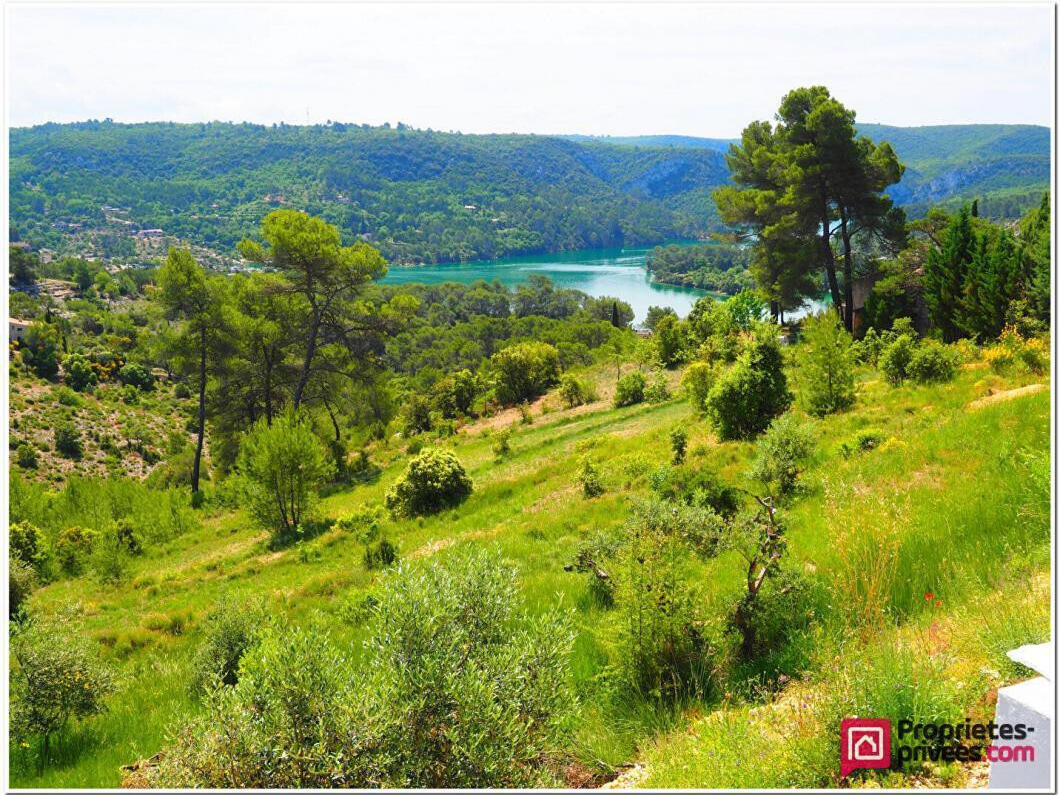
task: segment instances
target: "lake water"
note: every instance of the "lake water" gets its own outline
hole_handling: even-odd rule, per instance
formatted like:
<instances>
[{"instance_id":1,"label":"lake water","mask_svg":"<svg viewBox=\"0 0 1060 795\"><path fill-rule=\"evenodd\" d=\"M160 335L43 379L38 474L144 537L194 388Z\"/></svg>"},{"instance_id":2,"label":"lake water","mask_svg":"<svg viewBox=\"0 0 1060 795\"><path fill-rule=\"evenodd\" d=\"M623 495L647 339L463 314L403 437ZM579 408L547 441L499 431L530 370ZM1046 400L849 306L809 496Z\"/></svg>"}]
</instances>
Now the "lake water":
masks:
<instances>
[{"instance_id":1,"label":"lake water","mask_svg":"<svg viewBox=\"0 0 1060 795\"><path fill-rule=\"evenodd\" d=\"M556 254L454 264L410 266L406 267L391 266L383 282L392 284L416 282L434 284L445 282L470 283L480 279L487 281L495 279L510 287L526 282L532 273L547 276L559 287L576 289L595 297L606 296L618 297L632 305L638 324L643 321L650 306L672 307L680 316L685 316L700 297L712 294L706 291L654 283L644 266L648 248L627 248L623 249L596 249Z\"/></svg>"}]
</instances>

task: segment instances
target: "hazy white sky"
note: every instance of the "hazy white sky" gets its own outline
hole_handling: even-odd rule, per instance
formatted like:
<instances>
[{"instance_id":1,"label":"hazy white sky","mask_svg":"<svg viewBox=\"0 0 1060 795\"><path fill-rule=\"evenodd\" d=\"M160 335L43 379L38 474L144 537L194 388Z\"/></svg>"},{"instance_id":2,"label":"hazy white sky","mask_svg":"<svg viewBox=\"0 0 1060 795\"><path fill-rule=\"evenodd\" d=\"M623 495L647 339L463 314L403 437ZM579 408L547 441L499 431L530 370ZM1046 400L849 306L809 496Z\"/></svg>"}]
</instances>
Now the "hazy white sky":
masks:
<instances>
[{"instance_id":1,"label":"hazy white sky","mask_svg":"<svg viewBox=\"0 0 1060 795\"><path fill-rule=\"evenodd\" d=\"M783 93L795 86L824 83L864 121L903 125L988 122L1051 123L1053 8L1049 5L650 4L304 4L7 6L8 122L14 126L82 119L289 122L403 122L419 127L470 132L510 132L624 134L669 133L721 137L735 136L749 120L771 117Z\"/></svg>"}]
</instances>

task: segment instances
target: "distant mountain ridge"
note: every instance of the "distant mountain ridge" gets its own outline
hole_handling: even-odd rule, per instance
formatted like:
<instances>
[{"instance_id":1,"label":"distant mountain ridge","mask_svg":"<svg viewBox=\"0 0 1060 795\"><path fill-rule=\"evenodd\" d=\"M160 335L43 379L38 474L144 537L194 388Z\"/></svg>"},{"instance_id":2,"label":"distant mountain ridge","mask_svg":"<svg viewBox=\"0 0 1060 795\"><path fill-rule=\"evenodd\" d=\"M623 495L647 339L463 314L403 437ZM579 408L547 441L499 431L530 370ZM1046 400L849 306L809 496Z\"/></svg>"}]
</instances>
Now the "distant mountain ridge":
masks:
<instances>
[{"instance_id":1,"label":"distant mountain ridge","mask_svg":"<svg viewBox=\"0 0 1060 795\"><path fill-rule=\"evenodd\" d=\"M11 229L13 239L72 253L87 248L105 255L136 256L138 229L162 229L168 235L230 254L237 240L255 232L263 215L279 206L301 209L328 219L348 235L370 240L395 262L445 262L596 247L650 245L674 239L704 237L721 227L710 193L729 179L724 154L730 140L673 135L617 137L522 135L469 135L410 129L336 124L309 126L235 124L117 123L91 121L10 130ZM953 204L979 197L983 214L1014 218L1036 202L1048 186L1051 165L1048 128L1022 125L961 125L909 128L864 124L859 129L876 140L889 140L908 167L904 179L889 192L914 215L933 203Z\"/></svg>"}]
</instances>

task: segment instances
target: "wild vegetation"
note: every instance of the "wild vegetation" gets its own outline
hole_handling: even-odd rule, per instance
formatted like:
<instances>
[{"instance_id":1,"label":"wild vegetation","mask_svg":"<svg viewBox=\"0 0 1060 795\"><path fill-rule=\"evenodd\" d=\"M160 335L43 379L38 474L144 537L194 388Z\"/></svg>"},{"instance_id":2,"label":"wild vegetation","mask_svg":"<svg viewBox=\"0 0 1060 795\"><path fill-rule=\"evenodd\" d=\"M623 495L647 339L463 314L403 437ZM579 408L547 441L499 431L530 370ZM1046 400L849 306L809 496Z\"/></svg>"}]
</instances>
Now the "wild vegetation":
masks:
<instances>
[{"instance_id":1,"label":"wild vegetation","mask_svg":"<svg viewBox=\"0 0 1060 795\"><path fill-rule=\"evenodd\" d=\"M383 287L384 254L317 217L287 209L271 212L240 248L254 272L221 277L175 246L160 268L131 281L74 260L46 264L20 253L19 301L34 322L10 355L12 394L26 401L13 425L9 539L13 783L21 787L128 786L241 788L589 786L615 778L649 787L839 787L838 721L851 714L920 720L991 719L993 689L1026 675L1004 652L1049 637L1049 318L1040 273L1049 267L1048 198L1011 231L964 210L909 223L881 192L901 166L890 147L858 138L852 114L820 88L796 90L784 100L781 127L752 124L730 161L761 147L718 198L725 215L739 218L757 287L721 301L703 297L685 318L658 308L649 315L650 336L634 333L629 305L532 280L514 290L495 284ZM108 477L84 465L102 447L92 410L123 419L122 405L175 425L147 473L146 454L115 443ZM970 770L958 763L854 773L865 785L966 784ZM780 328L769 302L789 308L812 281L835 284L832 307ZM858 195L838 190L822 208L803 198L813 186L794 180L808 164L813 174L862 173ZM848 286L864 267L885 273L871 294L887 311L855 308ZM82 275L63 299L25 289L52 268ZM54 448L81 466L51 480L33 466ZM769 158L786 165L784 191L770 190L756 167ZM55 427L47 450L36 428Z\"/></svg>"}]
</instances>

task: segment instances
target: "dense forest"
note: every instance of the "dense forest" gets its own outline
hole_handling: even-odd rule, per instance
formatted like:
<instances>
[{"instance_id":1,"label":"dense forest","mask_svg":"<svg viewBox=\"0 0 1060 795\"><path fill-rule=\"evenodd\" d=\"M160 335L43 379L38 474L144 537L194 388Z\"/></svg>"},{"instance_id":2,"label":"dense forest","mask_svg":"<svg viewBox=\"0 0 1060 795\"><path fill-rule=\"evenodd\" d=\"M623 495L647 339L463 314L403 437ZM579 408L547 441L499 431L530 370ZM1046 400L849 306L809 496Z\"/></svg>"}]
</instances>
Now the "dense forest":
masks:
<instances>
[{"instance_id":1,"label":"dense forest","mask_svg":"<svg viewBox=\"0 0 1060 795\"><path fill-rule=\"evenodd\" d=\"M63 239L103 230L108 237L127 238L141 228L161 228L166 234L228 253L255 222L276 206L289 206L325 218L347 233L368 239L396 263L457 261L527 253L648 244L705 234L717 220L707 190L727 179L722 155L709 151L640 150L527 135L480 136L339 124L312 127L211 124L194 125L86 123L12 130L11 138L12 234L37 246L62 247Z\"/></svg>"},{"instance_id":2,"label":"dense forest","mask_svg":"<svg viewBox=\"0 0 1060 795\"><path fill-rule=\"evenodd\" d=\"M63 253L87 253L133 260L144 257L135 232L160 228L168 238L233 256L235 243L271 209L288 206L324 218L347 234L364 236L393 263L460 261L595 247L639 246L700 237L722 229L710 193L729 179L723 155L731 141L675 136L603 139L517 135L475 135L337 123L307 127L240 124L122 124L93 122L12 129L10 178L12 238ZM978 197L983 217L1015 218L1034 205L1049 182L1049 137L1046 128L996 125L912 128L860 125L861 134L891 142L907 169L891 194L915 216L924 214L932 202L952 208Z\"/></svg>"}]
</instances>

